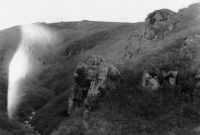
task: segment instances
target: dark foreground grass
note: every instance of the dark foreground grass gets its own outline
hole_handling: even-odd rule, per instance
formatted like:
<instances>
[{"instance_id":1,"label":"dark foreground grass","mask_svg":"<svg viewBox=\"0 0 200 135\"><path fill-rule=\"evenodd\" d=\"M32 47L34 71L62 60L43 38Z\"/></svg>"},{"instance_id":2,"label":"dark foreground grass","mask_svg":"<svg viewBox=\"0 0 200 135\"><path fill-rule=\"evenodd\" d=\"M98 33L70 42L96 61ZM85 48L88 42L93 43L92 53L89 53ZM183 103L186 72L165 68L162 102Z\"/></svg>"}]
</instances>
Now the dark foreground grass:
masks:
<instances>
[{"instance_id":1,"label":"dark foreground grass","mask_svg":"<svg viewBox=\"0 0 200 135\"><path fill-rule=\"evenodd\" d=\"M183 134L194 135L197 133L191 129L195 128L200 122L200 98L196 96L193 103L181 98L178 98L182 95L175 95L176 88L173 88L169 86L165 87L161 87L158 91L152 92L148 92L141 88L139 84L141 78L137 78L142 74L139 72L135 73L132 71L124 71L124 75L123 79L121 83L116 90L111 90L107 89L104 96L101 101L100 106L95 112L91 112L87 118L83 118L83 113L82 108L75 110L73 114L65 119L64 122L50 135L64 135L62 134L71 135L136 135L166 135L172 133L172 132L178 135L182 133Z\"/></svg>"}]
</instances>

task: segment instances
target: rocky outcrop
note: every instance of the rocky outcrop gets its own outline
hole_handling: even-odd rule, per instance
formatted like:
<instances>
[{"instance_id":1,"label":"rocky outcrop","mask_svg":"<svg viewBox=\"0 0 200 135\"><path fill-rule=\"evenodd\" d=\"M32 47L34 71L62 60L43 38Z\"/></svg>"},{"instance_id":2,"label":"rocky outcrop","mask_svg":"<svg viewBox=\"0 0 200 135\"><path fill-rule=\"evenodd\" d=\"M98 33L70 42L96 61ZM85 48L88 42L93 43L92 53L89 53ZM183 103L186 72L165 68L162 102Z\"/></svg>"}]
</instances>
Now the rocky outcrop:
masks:
<instances>
[{"instance_id":1,"label":"rocky outcrop","mask_svg":"<svg viewBox=\"0 0 200 135\"><path fill-rule=\"evenodd\" d=\"M80 107L83 106L86 113L87 112L94 110L98 106L100 98L107 89L115 89L117 85L116 81L117 82L121 76L119 70L113 66L107 63L105 63L105 61L102 57L93 55L89 57L85 63L82 63L78 65L74 73L74 84L71 90L71 96L69 97L68 110L68 114L70 114L76 107Z\"/></svg>"},{"instance_id":2,"label":"rocky outcrop","mask_svg":"<svg viewBox=\"0 0 200 135\"><path fill-rule=\"evenodd\" d=\"M175 15L176 15L176 13L168 9L160 9L162 10L157 10L149 14L145 20L145 30L144 35L147 40L158 39L163 37L166 32L171 31L173 29L173 25L171 24L166 23Z\"/></svg>"},{"instance_id":3,"label":"rocky outcrop","mask_svg":"<svg viewBox=\"0 0 200 135\"><path fill-rule=\"evenodd\" d=\"M142 77L142 87L146 89L148 91L153 91L159 89L160 86L164 83L166 83L172 86L175 86L177 82L176 83L176 78L178 74L178 71L176 70L169 70L167 71L163 70L157 69L153 71L149 71L145 70Z\"/></svg>"}]
</instances>

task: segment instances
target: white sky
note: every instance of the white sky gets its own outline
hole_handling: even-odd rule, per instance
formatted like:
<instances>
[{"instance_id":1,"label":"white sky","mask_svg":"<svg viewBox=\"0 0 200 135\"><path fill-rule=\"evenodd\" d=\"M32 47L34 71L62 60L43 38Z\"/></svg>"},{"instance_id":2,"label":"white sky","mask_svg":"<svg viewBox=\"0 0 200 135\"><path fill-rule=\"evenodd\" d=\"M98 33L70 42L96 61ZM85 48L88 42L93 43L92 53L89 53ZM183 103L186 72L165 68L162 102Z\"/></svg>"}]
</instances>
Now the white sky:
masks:
<instances>
[{"instance_id":1,"label":"white sky","mask_svg":"<svg viewBox=\"0 0 200 135\"><path fill-rule=\"evenodd\" d=\"M200 2L200 0L0 0L0 29L2 29L13 26L21 24L25 24L35 22L50 22L71 21L88 20L99 21L130 22L134 22L143 21L147 14L157 9L166 8L170 9L174 11L178 11L178 9L185 7L193 3Z\"/></svg>"}]
</instances>

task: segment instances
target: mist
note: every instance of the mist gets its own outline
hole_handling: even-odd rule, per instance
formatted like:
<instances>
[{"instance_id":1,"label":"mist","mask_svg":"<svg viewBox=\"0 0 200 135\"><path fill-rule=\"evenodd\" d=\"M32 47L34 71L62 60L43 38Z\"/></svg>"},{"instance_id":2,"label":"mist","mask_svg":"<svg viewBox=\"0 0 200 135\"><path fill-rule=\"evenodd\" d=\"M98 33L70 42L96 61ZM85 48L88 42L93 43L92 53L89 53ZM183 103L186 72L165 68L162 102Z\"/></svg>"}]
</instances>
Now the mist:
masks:
<instances>
[{"instance_id":1,"label":"mist","mask_svg":"<svg viewBox=\"0 0 200 135\"><path fill-rule=\"evenodd\" d=\"M16 119L18 114L19 108L23 101L26 97L27 93L30 93L22 86L26 84L22 83L28 78L33 77L41 72L42 68L42 64L44 63L43 58L46 55L50 52L57 36L56 35L53 31L39 24L32 24L30 25L25 25L21 27L22 38L21 42L18 47L18 48L12 58L9 65L8 86L7 109L8 113L8 117L11 119Z\"/></svg>"}]
</instances>

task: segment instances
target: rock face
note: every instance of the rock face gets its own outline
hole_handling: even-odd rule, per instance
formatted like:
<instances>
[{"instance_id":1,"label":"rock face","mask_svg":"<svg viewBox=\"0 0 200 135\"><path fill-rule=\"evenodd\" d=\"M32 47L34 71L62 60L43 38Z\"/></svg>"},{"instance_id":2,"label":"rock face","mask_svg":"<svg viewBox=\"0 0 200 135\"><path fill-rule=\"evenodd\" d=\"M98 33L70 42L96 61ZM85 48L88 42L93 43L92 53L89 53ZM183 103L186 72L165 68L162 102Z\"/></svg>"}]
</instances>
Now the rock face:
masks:
<instances>
[{"instance_id":1,"label":"rock face","mask_svg":"<svg viewBox=\"0 0 200 135\"><path fill-rule=\"evenodd\" d=\"M85 63L82 63L78 65L74 73L74 84L71 91L71 95L69 98L68 108L68 112L69 114L77 107L83 106L86 112L94 110L98 105L100 97L103 96L104 91L105 93L106 88L111 89L117 88L116 87L116 83L119 79L121 75L120 74L119 70L113 66L107 63L105 63L105 61L102 57L93 55L89 57Z\"/></svg>"},{"instance_id":2,"label":"rock face","mask_svg":"<svg viewBox=\"0 0 200 135\"><path fill-rule=\"evenodd\" d=\"M166 31L169 31L173 29L173 25L170 25L165 22L169 21L176 13L168 9L160 9L162 10L157 10L149 14L145 20L145 31L144 35L146 39L150 40L154 39L158 39L163 37Z\"/></svg>"}]
</instances>

